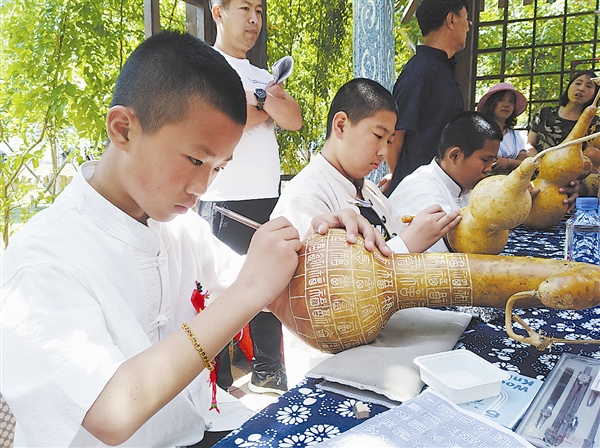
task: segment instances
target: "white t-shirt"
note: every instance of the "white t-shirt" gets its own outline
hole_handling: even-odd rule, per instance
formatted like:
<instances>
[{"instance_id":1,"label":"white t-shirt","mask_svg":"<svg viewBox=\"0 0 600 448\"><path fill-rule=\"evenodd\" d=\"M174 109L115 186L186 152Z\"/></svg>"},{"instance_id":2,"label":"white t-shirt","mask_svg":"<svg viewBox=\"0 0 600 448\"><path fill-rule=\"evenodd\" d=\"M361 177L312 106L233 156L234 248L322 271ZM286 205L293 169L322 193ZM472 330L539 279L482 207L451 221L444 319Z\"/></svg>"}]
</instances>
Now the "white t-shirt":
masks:
<instances>
[{"instance_id":1,"label":"white t-shirt","mask_svg":"<svg viewBox=\"0 0 600 448\"><path fill-rule=\"evenodd\" d=\"M415 215L424 209L432 205L439 204L447 214L468 205L471 190L461 193L461 187L450 178L434 159L431 163L420 167L401 181L389 198L390 207L401 216L406 215ZM449 251L442 238L425 252L445 252Z\"/></svg>"},{"instance_id":2,"label":"white t-shirt","mask_svg":"<svg viewBox=\"0 0 600 448\"><path fill-rule=\"evenodd\" d=\"M269 119L257 126L244 132L240 141L233 152L233 160L220 172L201 199L205 201L227 201L272 198L279 197L280 167L279 148L276 140L273 119ZM238 59L221 52L224 57L237 72L241 79L245 90L253 92L257 88L265 88L268 83L273 80L273 76L266 70L254 66L246 59Z\"/></svg>"},{"instance_id":3,"label":"white t-shirt","mask_svg":"<svg viewBox=\"0 0 600 448\"><path fill-rule=\"evenodd\" d=\"M518 156L521 150L523 150L525 146L522 137L514 130L509 128L501 141L498 153L498 157L516 159Z\"/></svg>"},{"instance_id":4,"label":"white t-shirt","mask_svg":"<svg viewBox=\"0 0 600 448\"><path fill-rule=\"evenodd\" d=\"M214 237L205 221L192 211L167 223L150 222L145 226L114 206L86 182L94 173L96 161L83 164L81 170L52 206L33 217L13 238L4 256L2 283L2 392L17 419L16 446L105 446L81 426L84 416L121 363L181 328L181 324L197 314L190 301L196 280L216 299L237 276L243 259ZM180 446L198 442L206 428L216 431L236 428L254 413L221 389L217 400L221 413L209 411L211 394L207 371L203 371L192 383L139 429L123 446Z\"/></svg>"},{"instance_id":5,"label":"white t-shirt","mask_svg":"<svg viewBox=\"0 0 600 448\"><path fill-rule=\"evenodd\" d=\"M280 216L286 217L298 231L302 238L311 228L311 220L318 215L350 208L360 214L356 199L356 188L352 182L344 176L319 153L311 159L310 163L286 184L272 214L271 219ZM373 209L381 219L390 234L399 234L406 225L401 222L401 215L396 215L389 205L388 198L383 195L373 182L365 179L362 191L364 199L371 202ZM407 253L408 249L400 237L395 237L388 241L388 245L394 252Z\"/></svg>"}]
</instances>

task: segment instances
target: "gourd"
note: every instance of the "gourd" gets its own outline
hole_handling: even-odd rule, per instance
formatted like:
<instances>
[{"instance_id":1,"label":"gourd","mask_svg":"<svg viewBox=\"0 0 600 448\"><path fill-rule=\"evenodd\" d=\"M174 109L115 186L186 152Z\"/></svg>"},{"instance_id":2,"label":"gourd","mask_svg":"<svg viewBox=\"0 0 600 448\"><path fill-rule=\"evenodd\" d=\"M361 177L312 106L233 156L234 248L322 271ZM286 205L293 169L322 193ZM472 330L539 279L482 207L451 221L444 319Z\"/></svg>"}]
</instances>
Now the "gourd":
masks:
<instances>
[{"instance_id":1,"label":"gourd","mask_svg":"<svg viewBox=\"0 0 600 448\"><path fill-rule=\"evenodd\" d=\"M289 285L289 298L281 296L267 308L293 333L312 347L327 353L336 353L349 348L369 343L376 337L389 319L397 310L410 307L481 306L505 307L512 295L522 294L518 298L524 306L546 306L567 309L583 309L600 304L600 266L557 260L456 253L396 254L386 258L376 249L371 252L366 250L362 238L354 244L347 244L345 230L333 229L324 235L315 234L304 240L297 269ZM546 344L554 340L542 337L542 342Z\"/></svg>"},{"instance_id":2,"label":"gourd","mask_svg":"<svg viewBox=\"0 0 600 448\"><path fill-rule=\"evenodd\" d=\"M583 142L574 143L575 141L586 135L588 129L598 109L597 104L600 97L600 91L590 106L585 108L571 131L562 143L573 143L547 153L543 151L535 157L537 158L543 155L538 176L532 183L534 188L539 188L540 192L533 201L531 211L523 224L534 229L547 229L559 223L563 218L569 206L563 203L568 195L558 192L559 188L568 186L572 180L585 178L586 173L584 169L585 160L582 149Z\"/></svg>"},{"instance_id":3,"label":"gourd","mask_svg":"<svg viewBox=\"0 0 600 448\"><path fill-rule=\"evenodd\" d=\"M498 175L490 176L482 180L474 187L469 199L469 205L462 208L460 213L462 218L458 225L445 235L447 244L454 252L478 253L483 254L499 254L504 248L508 239L509 230L522 224L531 211L532 199L529 189L531 178L540 163L532 158L526 158L517 168L507 175Z\"/></svg>"},{"instance_id":4,"label":"gourd","mask_svg":"<svg viewBox=\"0 0 600 448\"><path fill-rule=\"evenodd\" d=\"M592 167L590 174L586 177L584 181L587 191L587 196L599 196L600 192L600 137L591 142L589 146L584 150L584 156L587 156L590 160Z\"/></svg>"}]
</instances>

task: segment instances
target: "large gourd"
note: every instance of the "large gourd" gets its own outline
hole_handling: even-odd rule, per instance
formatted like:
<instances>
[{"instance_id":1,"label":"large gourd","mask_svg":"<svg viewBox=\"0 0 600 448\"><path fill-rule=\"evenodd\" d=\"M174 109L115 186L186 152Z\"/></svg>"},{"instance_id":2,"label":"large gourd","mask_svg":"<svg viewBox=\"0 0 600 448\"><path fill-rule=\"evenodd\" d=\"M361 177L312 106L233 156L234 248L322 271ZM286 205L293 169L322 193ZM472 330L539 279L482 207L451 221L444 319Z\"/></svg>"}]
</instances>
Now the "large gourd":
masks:
<instances>
[{"instance_id":1,"label":"large gourd","mask_svg":"<svg viewBox=\"0 0 600 448\"><path fill-rule=\"evenodd\" d=\"M583 143L576 143L548 153L543 156L538 176L533 182L533 186L540 189L539 194L534 198L530 214L524 222L526 226L535 229L547 229L559 223L563 218L569 206L563 203L568 195L558 192L559 188L568 186L571 181L584 178L586 172L584 168L585 160L582 149ZM564 144L585 136L592 121L597 111L597 104L600 97L600 91L592 104L585 108L572 130L565 139Z\"/></svg>"},{"instance_id":2,"label":"large gourd","mask_svg":"<svg viewBox=\"0 0 600 448\"><path fill-rule=\"evenodd\" d=\"M600 304L600 266L555 260L456 253L397 254L385 258L379 251L367 252L361 239L353 245L347 243L345 231L333 228L326 236L316 234L304 240L304 247L299 256L299 264L289 286L289 300L281 296L268 307L288 329L311 346L324 352L334 353L371 342L396 310L412 307L441 307L459 305L504 307L509 297L523 291L540 290L539 295L526 300L523 306L537 306L541 304L568 309L584 309ZM572 277L570 272L580 271L576 282L569 286L568 294L557 294L557 289ZM558 276L562 276L555 287L551 280ZM587 269L582 277L581 268Z\"/></svg>"},{"instance_id":3,"label":"large gourd","mask_svg":"<svg viewBox=\"0 0 600 448\"><path fill-rule=\"evenodd\" d=\"M480 181L471 192L468 205L460 211L462 218L458 225L447 234L446 241L449 247L456 252L488 254L499 254L504 248L508 239L509 230L518 226L526 219L531 210L532 200L529 188L532 176L540 163L531 158L526 158L517 168L507 175L498 175L490 176Z\"/></svg>"}]
</instances>

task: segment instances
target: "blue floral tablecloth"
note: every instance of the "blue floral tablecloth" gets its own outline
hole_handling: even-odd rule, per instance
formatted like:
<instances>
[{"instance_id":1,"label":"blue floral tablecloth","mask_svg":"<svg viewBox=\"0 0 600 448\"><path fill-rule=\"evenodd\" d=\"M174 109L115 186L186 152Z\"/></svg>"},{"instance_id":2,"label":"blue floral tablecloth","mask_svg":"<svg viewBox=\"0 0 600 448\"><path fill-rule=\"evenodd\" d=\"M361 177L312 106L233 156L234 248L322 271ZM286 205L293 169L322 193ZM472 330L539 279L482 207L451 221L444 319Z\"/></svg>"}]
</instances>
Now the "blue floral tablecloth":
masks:
<instances>
[{"instance_id":1,"label":"blue floral tablecloth","mask_svg":"<svg viewBox=\"0 0 600 448\"><path fill-rule=\"evenodd\" d=\"M219 442L215 447L268 447L285 448L310 446L335 436L363 422L355 418L352 408L357 401L334 393L321 391L316 386L320 380L306 379L248 421L241 427ZM508 337L505 331L503 310L498 311L483 309L480 316L473 319L457 343L455 349L468 349L505 370L536 378L544 379L552 369L562 353L571 353L600 359L599 345L554 344L551 351L542 352L526 344L520 343ZM566 311L543 308L534 308L515 310L526 323L536 330L541 330L547 335L568 339L600 339L600 307L579 311ZM563 259L564 221L553 228L545 231L534 231L520 226L511 232L507 246L502 255L511 256L530 256L559 259ZM385 411L386 407L368 404L371 417Z\"/></svg>"}]
</instances>

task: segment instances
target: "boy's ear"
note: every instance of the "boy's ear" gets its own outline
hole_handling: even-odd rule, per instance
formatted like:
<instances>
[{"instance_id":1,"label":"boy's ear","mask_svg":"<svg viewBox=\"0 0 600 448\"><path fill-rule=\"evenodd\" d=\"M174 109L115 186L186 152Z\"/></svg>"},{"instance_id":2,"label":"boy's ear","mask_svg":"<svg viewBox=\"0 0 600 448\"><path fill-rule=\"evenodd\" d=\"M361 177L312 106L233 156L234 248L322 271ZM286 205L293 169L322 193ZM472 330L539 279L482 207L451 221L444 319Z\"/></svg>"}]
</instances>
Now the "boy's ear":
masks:
<instances>
[{"instance_id":1,"label":"boy's ear","mask_svg":"<svg viewBox=\"0 0 600 448\"><path fill-rule=\"evenodd\" d=\"M107 131L109 139L113 146L122 150L126 150L129 143L130 133L133 127L138 121L134 114L128 107L118 105L120 106L114 106L108 111L106 120L107 124Z\"/></svg>"},{"instance_id":2,"label":"boy's ear","mask_svg":"<svg viewBox=\"0 0 600 448\"><path fill-rule=\"evenodd\" d=\"M456 146L455 147L449 148L446 152L446 158L453 164L457 164L460 159L460 157L463 153L460 147Z\"/></svg>"},{"instance_id":3,"label":"boy's ear","mask_svg":"<svg viewBox=\"0 0 600 448\"><path fill-rule=\"evenodd\" d=\"M344 128L348 122L348 117L346 113L342 111L338 111L334 116L332 120L332 131L337 138L341 138L344 131Z\"/></svg>"}]
</instances>

